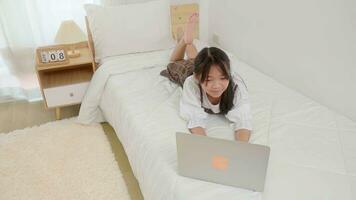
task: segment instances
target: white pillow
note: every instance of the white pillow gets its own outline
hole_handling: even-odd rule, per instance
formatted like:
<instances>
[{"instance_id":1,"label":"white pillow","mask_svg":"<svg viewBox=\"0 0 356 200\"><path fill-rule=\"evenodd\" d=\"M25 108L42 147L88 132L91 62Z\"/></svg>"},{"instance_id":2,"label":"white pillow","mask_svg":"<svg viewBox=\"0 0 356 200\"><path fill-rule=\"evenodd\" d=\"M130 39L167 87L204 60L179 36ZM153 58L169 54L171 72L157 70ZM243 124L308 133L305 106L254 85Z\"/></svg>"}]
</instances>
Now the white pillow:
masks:
<instances>
[{"instance_id":1,"label":"white pillow","mask_svg":"<svg viewBox=\"0 0 356 200\"><path fill-rule=\"evenodd\" d=\"M157 0L143 3L124 5L109 7L105 7L92 4L87 4L84 6L87 14L90 29L92 33L95 51L95 58L96 62L100 62L104 58L124 54L166 49L174 46L174 42L171 36L170 30L170 11L169 2L166 0Z\"/></svg>"}]
</instances>

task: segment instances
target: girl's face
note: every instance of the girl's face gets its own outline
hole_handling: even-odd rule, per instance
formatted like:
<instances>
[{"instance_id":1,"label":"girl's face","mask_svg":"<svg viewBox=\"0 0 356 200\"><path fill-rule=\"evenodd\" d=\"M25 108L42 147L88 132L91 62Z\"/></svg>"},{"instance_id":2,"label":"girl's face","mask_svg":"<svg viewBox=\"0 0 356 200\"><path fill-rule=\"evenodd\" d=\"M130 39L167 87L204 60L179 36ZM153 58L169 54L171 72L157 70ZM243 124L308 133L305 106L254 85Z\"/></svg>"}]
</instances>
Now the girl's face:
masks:
<instances>
[{"instance_id":1,"label":"girl's face","mask_svg":"<svg viewBox=\"0 0 356 200\"><path fill-rule=\"evenodd\" d=\"M227 89L229 82L229 81L228 77L225 76L219 66L215 65L212 65L210 69L209 73L205 81L201 83L201 86L204 91L210 96L214 98L220 98L223 92Z\"/></svg>"}]
</instances>

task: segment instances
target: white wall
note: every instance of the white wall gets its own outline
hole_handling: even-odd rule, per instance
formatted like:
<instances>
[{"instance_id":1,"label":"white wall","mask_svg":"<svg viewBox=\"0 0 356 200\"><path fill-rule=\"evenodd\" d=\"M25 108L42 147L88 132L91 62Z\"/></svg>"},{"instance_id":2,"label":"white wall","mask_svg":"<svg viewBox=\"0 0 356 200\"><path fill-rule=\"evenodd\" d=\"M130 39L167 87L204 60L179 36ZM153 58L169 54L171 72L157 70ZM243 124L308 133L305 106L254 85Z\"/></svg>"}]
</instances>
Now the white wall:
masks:
<instances>
[{"instance_id":1,"label":"white wall","mask_svg":"<svg viewBox=\"0 0 356 200\"><path fill-rule=\"evenodd\" d=\"M199 29L201 30L199 33L199 37L201 40L208 41L208 20L209 14L208 12L209 8L210 0L169 0L171 4L171 5L182 4L186 4L195 3L199 4L199 8L200 18ZM137 3L151 1L153 0L102 0L100 1L103 5L112 6L124 4Z\"/></svg>"},{"instance_id":2,"label":"white wall","mask_svg":"<svg viewBox=\"0 0 356 200\"><path fill-rule=\"evenodd\" d=\"M209 6L209 39L212 40L213 34L218 35L221 46L231 51L238 57L257 69L322 104L356 121L356 0L271 0L267 1L249 0L211 0Z\"/></svg>"},{"instance_id":3,"label":"white wall","mask_svg":"<svg viewBox=\"0 0 356 200\"><path fill-rule=\"evenodd\" d=\"M154 0L100 0L100 1L103 5L107 5L112 6L124 4L139 3L152 1ZM196 3L200 3L198 2L203 0L167 0L171 2L171 4L183 4ZM205 0L207 1L209 0Z\"/></svg>"}]
</instances>

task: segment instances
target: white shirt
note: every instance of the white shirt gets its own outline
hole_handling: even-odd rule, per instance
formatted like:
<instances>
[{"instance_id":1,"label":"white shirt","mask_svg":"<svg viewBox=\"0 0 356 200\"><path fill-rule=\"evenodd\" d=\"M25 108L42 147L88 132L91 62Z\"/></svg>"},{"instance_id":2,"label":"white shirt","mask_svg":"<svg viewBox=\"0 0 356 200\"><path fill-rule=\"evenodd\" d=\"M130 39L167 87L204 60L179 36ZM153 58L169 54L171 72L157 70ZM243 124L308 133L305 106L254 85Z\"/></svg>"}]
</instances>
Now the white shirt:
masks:
<instances>
[{"instance_id":1,"label":"white shirt","mask_svg":"<svg viewBox=\"0 0 356 200\"><path fill-rule=\"evenodd\" d=\"M180 102L180 114L184 119L188 121L188 129L199 127L206 128L206 120L209 114L204 111L204 107L210 109L215 113L219 113L220 111L219 104L213 105L208 99L206 92L202 90L203 96L203 102L201 105L201 99L200 94L199 83L197 79L195 79L194 75L190 75L185 81L183 87L183 91L182 96ZM236 89L233 102L234 106L232 108L225 116L229 120L234 123L234 130L245 129L252 130L252 118L247 89L244 83L240 77L235 73L232 74L234 83L238 85L237 89Z\"/></svg>"}]
</instances>

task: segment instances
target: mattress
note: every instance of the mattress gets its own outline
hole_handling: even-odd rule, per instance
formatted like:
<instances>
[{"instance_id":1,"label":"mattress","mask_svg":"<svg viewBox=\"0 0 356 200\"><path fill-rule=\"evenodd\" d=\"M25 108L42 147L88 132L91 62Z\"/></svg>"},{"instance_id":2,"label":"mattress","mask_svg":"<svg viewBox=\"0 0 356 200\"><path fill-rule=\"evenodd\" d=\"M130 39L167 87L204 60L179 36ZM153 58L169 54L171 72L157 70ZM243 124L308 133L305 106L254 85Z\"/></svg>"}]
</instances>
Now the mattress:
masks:
<instances>
[{"instance_id":1,"label":"mattress","mask_svg":"<svg viewBox=\"0 0 356 200\"><path fill-rule=\"evenodd\" d=\"M139 183L144 198L150 200L190 199L219 200L247 199L251 200L264 199L268 200L301 199L356 199L356 123L338 114L302 95L282 85L254 69L230 54L232 66L244 79L248 88L251 104L254 130L250 142L270 146L271 150L269 165L267 171L265 190L263 193L208 182L180 176L177 172L177 164L175 132L188 132L185 121L179 117L179 101L182 89L158 74L166 66L171 50L164 50L155 52L115 57L105 61L93 78L83 102L78 120L83 123L89 123L95 121L107 121L112 125L124 147L135 176ZM221 116L210 116L207 130L208 136L233 140L233 132L231 123Z\"/></svg>"}]
</instances>

